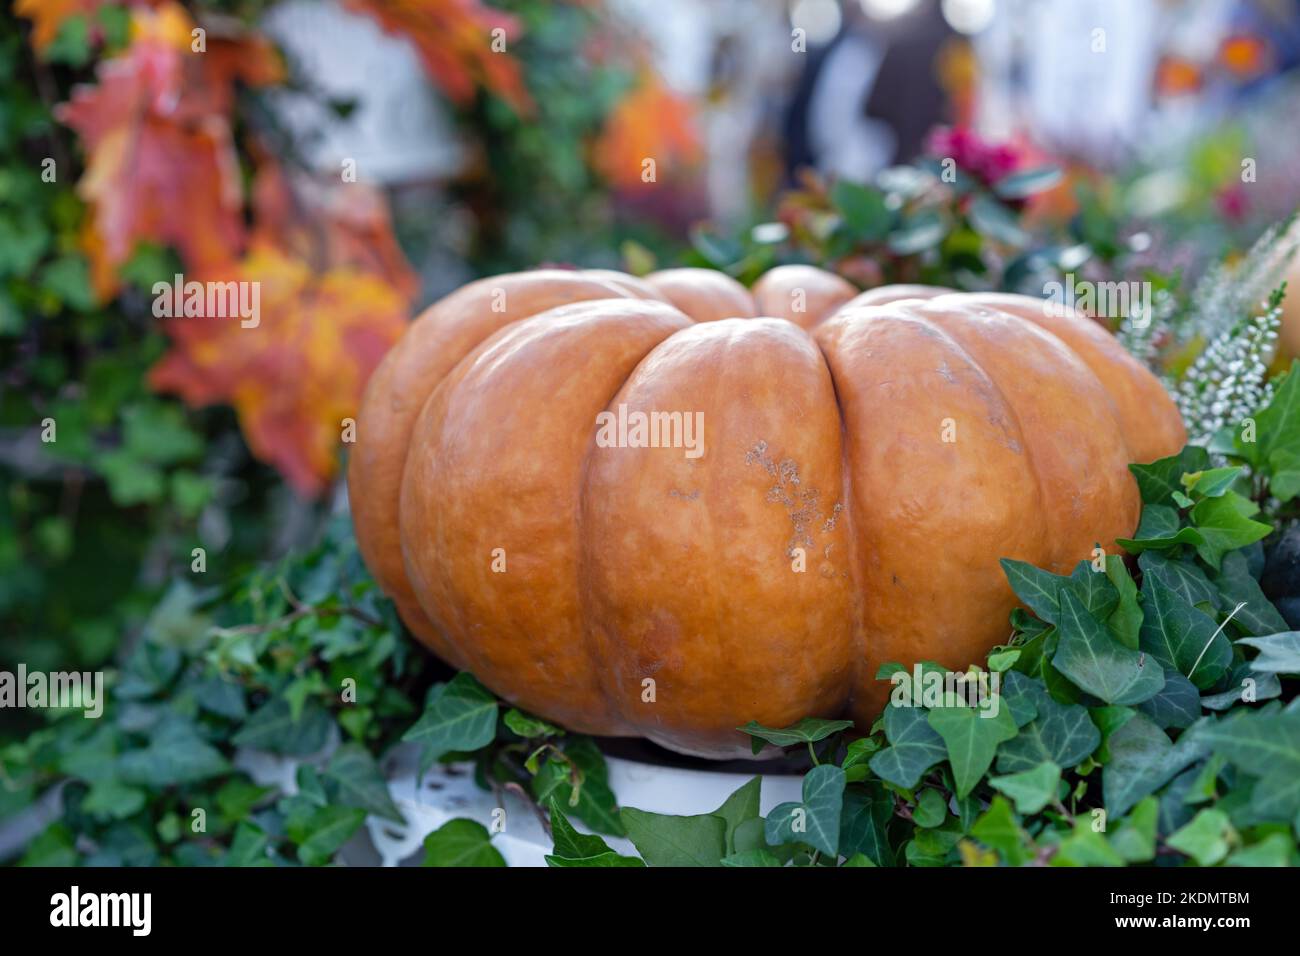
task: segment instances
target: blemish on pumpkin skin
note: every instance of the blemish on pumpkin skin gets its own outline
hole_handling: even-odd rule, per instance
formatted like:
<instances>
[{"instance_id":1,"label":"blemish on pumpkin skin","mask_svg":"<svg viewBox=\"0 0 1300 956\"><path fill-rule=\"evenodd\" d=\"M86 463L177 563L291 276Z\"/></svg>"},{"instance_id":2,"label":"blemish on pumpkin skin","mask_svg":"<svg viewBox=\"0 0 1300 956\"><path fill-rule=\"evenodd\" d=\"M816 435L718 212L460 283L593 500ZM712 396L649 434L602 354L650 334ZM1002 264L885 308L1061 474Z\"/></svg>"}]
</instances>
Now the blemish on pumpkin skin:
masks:
<instances>
[{"instance_id":1,"label":"blemish on pumpkin skin","mask_svg":"<svg viewBox=\"0 0 1300 956\"><path fill-rule=\"evenodd\" d=\"M674 488L669 490L669 497L673 497L691 501L699 500L700 492L698 489L690 492L682 492Z\"/></svg>"},{"instance_id":2,"label":"blemish on pumpkin skin","mask_svg":"<svg viewBox=\"0 0 1300 956\"><path fill-rule=\"evenodd\" d=\"M745 456L746 464L759 464L776 482L767 492L766 501L784 506L793 525L792 536L786 547L786 556L793 559L796 548L813 549L815 544L810 527L822 518L821 533L832 532L843 507L838 501L831 509L829 517L820 506L820 490L813 488L802 488L797 463L789 457L777 462L767 454L768 444L760 439Z\"/></svg>"}]
</instances>

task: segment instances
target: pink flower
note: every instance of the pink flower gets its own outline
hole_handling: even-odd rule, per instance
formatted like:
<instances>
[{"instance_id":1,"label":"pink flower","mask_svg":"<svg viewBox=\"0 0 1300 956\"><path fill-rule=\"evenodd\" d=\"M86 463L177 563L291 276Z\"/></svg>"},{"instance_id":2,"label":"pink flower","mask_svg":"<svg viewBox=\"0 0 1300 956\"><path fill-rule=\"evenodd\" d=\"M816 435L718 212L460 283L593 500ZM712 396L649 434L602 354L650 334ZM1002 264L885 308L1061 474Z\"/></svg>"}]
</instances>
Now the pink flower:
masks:
<instances>
[{"instance_id":1,"label":"pink flower","mask_svg":"<svg viewBox=\"0 0 1300 956\"><path fill-rule=\"evenodd\" d=\"M1020 166L1023 157L1020 150L1009 144L995 144L986 142L968 127L944 127L940 126L931 131L927 143L927 153L938 158L951 158L958 167L986 185L990 185L1014 171Z\"/></svg>"}]
</instances>

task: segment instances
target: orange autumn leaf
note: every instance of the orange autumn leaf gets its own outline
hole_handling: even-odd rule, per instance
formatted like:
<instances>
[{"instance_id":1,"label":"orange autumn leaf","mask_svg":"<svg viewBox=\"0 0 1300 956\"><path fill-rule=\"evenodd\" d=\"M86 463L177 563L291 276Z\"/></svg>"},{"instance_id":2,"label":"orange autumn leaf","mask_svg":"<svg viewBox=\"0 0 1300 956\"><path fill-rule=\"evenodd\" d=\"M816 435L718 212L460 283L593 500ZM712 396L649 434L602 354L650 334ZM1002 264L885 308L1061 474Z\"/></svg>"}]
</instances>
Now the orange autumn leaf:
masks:
<instances>
[{"instance_id":1,"label":"orange autumn leaf","mask_svg":"<svg viewBox=\"0 0 1300 956\"><path fill-rule=\"evenodd\" d=\"M689 100L672 92L654 72L642 71L637 86L614 107L595 146L595 166L617 187L627 189L646 185L642 175L646 159L654 160L656 179L669 170L694 162L700 155L700 144L694 127L692 106Z\"/></svg>"},{"instance_id":2,"label":"orange autumn leaf","mask_svg":"<svg viewBox=\"0 0 1300 956\"><path fill-rule=\"evenodd\" d=\"M178 3L165 3L156 10L138 9L133 13L130 45L121 55L99 64L96 85L76 87L70 102L58 109L59 119L78 132L88 160L77 193L89 204L90 234L82 239L102 294L107 288L106 278L125 262L139 241L175 245L189 269L210 269L235 260L243 247L242 192L229 118L236 83L271 83L281 75L278 57L264 40L227 35L219 26L211 30L206 52L198 53L191 46L194 23Z\"/></svg>"},{"instance_id":3,"label":"orange autumn leaf","mask_svg":"<svg viewBox=\"0 0 1300 956\"><path fill-rule=\"evenodd\" d=\"M94 14L105 0L16 0L13 9L15 14L32 22L31 44L41 55L57 37L65 21L80 15L89 16Z\"/></svg>"},{"instance_id":4,"label":"orange autumn leaf","mask_svg":"<svg viewBox=\"0 0 1300 956\"><path fill-rule=\"evenodd\" d=\"M448 98L458 105L470 103L478 87L482 87L506 101L520 114L531 112L531 100L525 87L519 63L508 51L508 44L519 36L518 18L474 0L346 0L345 6L354 11L372 17L386 32L407 37L415 46L425 70ZM504 41L505 49L499 47L498 40Z\"/></svg>"},{"instance_id":5,"label":"orange autumn leaf","mask_svg":"<svg viewBox=\"0 0 1300 956\"><path fill-rule=\"evenodd\" d=\"M257 242L234 270L206 278L256 284L257 324L247 328L239 316L174 318L164 321L173 347L149 373L152 388L177 394L193 406L222 403L234 406L250 449L260 459L274 465L302 495L318 495L335 473L344 420L355 416L366 381L381 358L403 331L409 313L405 298L380 278L346 268L316 274L308 265L271 246Z\"/></svg>"}]
</instances>

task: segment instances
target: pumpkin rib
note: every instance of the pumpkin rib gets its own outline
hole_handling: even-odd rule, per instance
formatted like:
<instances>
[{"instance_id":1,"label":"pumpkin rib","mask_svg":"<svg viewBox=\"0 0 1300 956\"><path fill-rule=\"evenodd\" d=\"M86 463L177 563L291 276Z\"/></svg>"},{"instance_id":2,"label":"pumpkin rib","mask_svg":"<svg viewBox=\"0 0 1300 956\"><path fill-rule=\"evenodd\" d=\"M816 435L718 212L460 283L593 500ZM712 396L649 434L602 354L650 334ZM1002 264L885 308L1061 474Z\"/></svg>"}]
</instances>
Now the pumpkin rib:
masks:
<instances>
[{"instance_id":1,"label":"pumpkin rib","mask_svg":"<svg viewBox=\"0 0 1300 956\"><path fill-rule=\"evenodd\" d=\"M397 521L402 477L413 428L434 389L469 354L495 332L550 307L573 301L632 297L638 290L632 282L624 286L599 273L594 275L566 270L540 270L479 279L450 293L424 310L381 362L365 389L357 416L357 437L348 466L349 498L362 556L381 588L392 597L413 632L440 652L446 650L431 622L416 615L418 604L402 563ZM503 311L492 309L498 290L504 295Z\"/></svg>"},{"instance_id":2,"label":"pumpkin rib","mask_svg":"<svg viewBox=\"0 0 1300 956\"><path fill-rule=\"evenodd\" d=\"M585 643L579 557L578 478L593 437L592 425L601 406L590 395L614 388L653 345L690 321L670 305L624 298L576 303L540 313L501 330L463 360L431 396L416 427L402 487L400 514L407 571L427 616L443 624L477 676L510 702L587 733L626 734L631 729L604 705L607 695ZM544 408L546 415L519 415L513 410ZM504 555L505 573L493 569L492 560Z\"/></svg>"},{"instance_id":3,"label":"pumpkin rib","mask_svg":"<svg viewBox=\"0 0 1300 956\"><path fill-rule=\"evenodd\" d=\"M1026 296L1003 293L979 293L978 301L1018 316L1061 340L1092 372L1111 401L1132 462L1146 462L1170 453L1169 447L1181 448L1186 441L1186 431L1172 399L1162 385L1097 322L1075 311L1056 305Z\"/></svg>"},{"instance_id":4,"label":"pumpkin rib","mask_svg":"<svg viewBox=\"0 0 1300 956\"><path fill-rule=\"evenodd\" d=\"M730 318L752 318L758 314L749 291L739 282L727 274L717 270L700 268L675 268L657 271L645 277L645 282L695 322L707 322Z\"/></svg>"},{"instance_id":5,"label":"pumpkin rib","mask_svg":"<svg viewBox=\"0 0 1300 956\"><path fill-rule=\"evenodd\" d=\"M888 700L889 688L875 680L875 670L887 660L910 666L921 659L936 659L950 667L963 667L1000 639L1011 598L998 566L987 558L990 539L1005 553L1031 555L1042 549L1046 534L1039 508L1030 508L1027 521L1023 504L1040 495L1037 479L1026 473L1024 452L1008 445L1005 429L1011 409L978 361L942 329L898 305L843 310L816 331L841 396L848 464L847 499L861 570L856 586L863 602L863 656L852 704L854 718L869 724ZM957 418L960 430L957 444L940 441L944 418Z\"/></svg>"},{"instance_id":6,"label":"pumpkin rib","mask_svg":"<svg viewBox=\"0 0 1300 956\"><path fill-rule=\"evenodd\" d=\"M769 270L759 277L751 291L757 314L783 318L807 330L823 322L858 294L857 288L838 275L809 265L782 265ZM804 294L803 311L796 311L793 299L796 292L801 290Z\"/></svg>"},{"instance_id":7,"label":"pumpkin rib","mask_svg":"<svg viewBox=\"0 0 1300 956\"><path fill-rule=\"evenodd\" d=\"M1065 342L1017 314L969 300L959 305L955 300L945 304L916 304L910 311L931 318L963 346L989 376L1015 420L1028 465L1040 488L1039 506L1045 519L1047 551L1030 557L1011 555L1057 572L1068 573L1105 535L1106 519L1118 503L1132 502L1137 489L1127 471L1129 455L1113 402L1095 375ZM1131 528L1119 527L1108 537L1108 544Z\"/></svg>"},{"instance_id":8,"label":"pumpkin rib","mask_svg":"<svg viewBox=\"0 0 1300 956\"><path fill-rule=\"evenodd\" d=\"M704 455L696 460L666 448L594 449L584 489L584 547L601 549L590 565L590 618L598 667L616 689L623 716L646 736L678 751L712 756L748 754L747 742L734 728L752 719L786 724L808 714L835 714L846 698L853 645L847 617L852 584L843 568L845 542L842 525L823 528L840 491L839 421L825 364L806 332L781 319L761 318L699 323L664 339L635 369L610 407L625 403L630 410L702 410L708 437ZM797 544L806 548L807 573L794 573L791 554ZM640 701L641 680L655 678L657 704Z\"/></svg>"}]
</instances>

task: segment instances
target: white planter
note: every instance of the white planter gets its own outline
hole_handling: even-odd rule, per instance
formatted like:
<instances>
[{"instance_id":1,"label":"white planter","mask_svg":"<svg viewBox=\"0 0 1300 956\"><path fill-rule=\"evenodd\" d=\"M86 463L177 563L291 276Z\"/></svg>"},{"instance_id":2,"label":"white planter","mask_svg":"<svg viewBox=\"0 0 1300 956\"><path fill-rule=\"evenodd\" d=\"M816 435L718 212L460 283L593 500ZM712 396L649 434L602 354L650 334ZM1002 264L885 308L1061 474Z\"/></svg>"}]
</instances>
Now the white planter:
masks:
<instances>
[{"instance_id":1,"label":"white planter","mask_svg":"<svg viewBox=\"0 0 1300 956\"><path fill-rule=\"evenodd\" d=\"M511 867L543 866L552 845L533 809L514 793L506 793L503 809L493 793L480 789L474 782L472 764L435 765L418 785L414 771L404 769L390 781L390 793L408 823L405 827L371 816L367 821L369 834L383 866L394 866L404 861L420 863L424 837L455 817L471 818L492 829L494 811L505 809L504 829L493 837L493 843ZM609 757L609 783L620 804L659 813L685 815L707 813L721 805L728 796L754 775L679 769ZM801 776L764 775L760 808L764 815L781 802L801 799ZM605 837L607 843L619 852L636 855L631 843L623 838ZM586 830L577 820L574 827Z\"/></svg>"}]
</instances>

